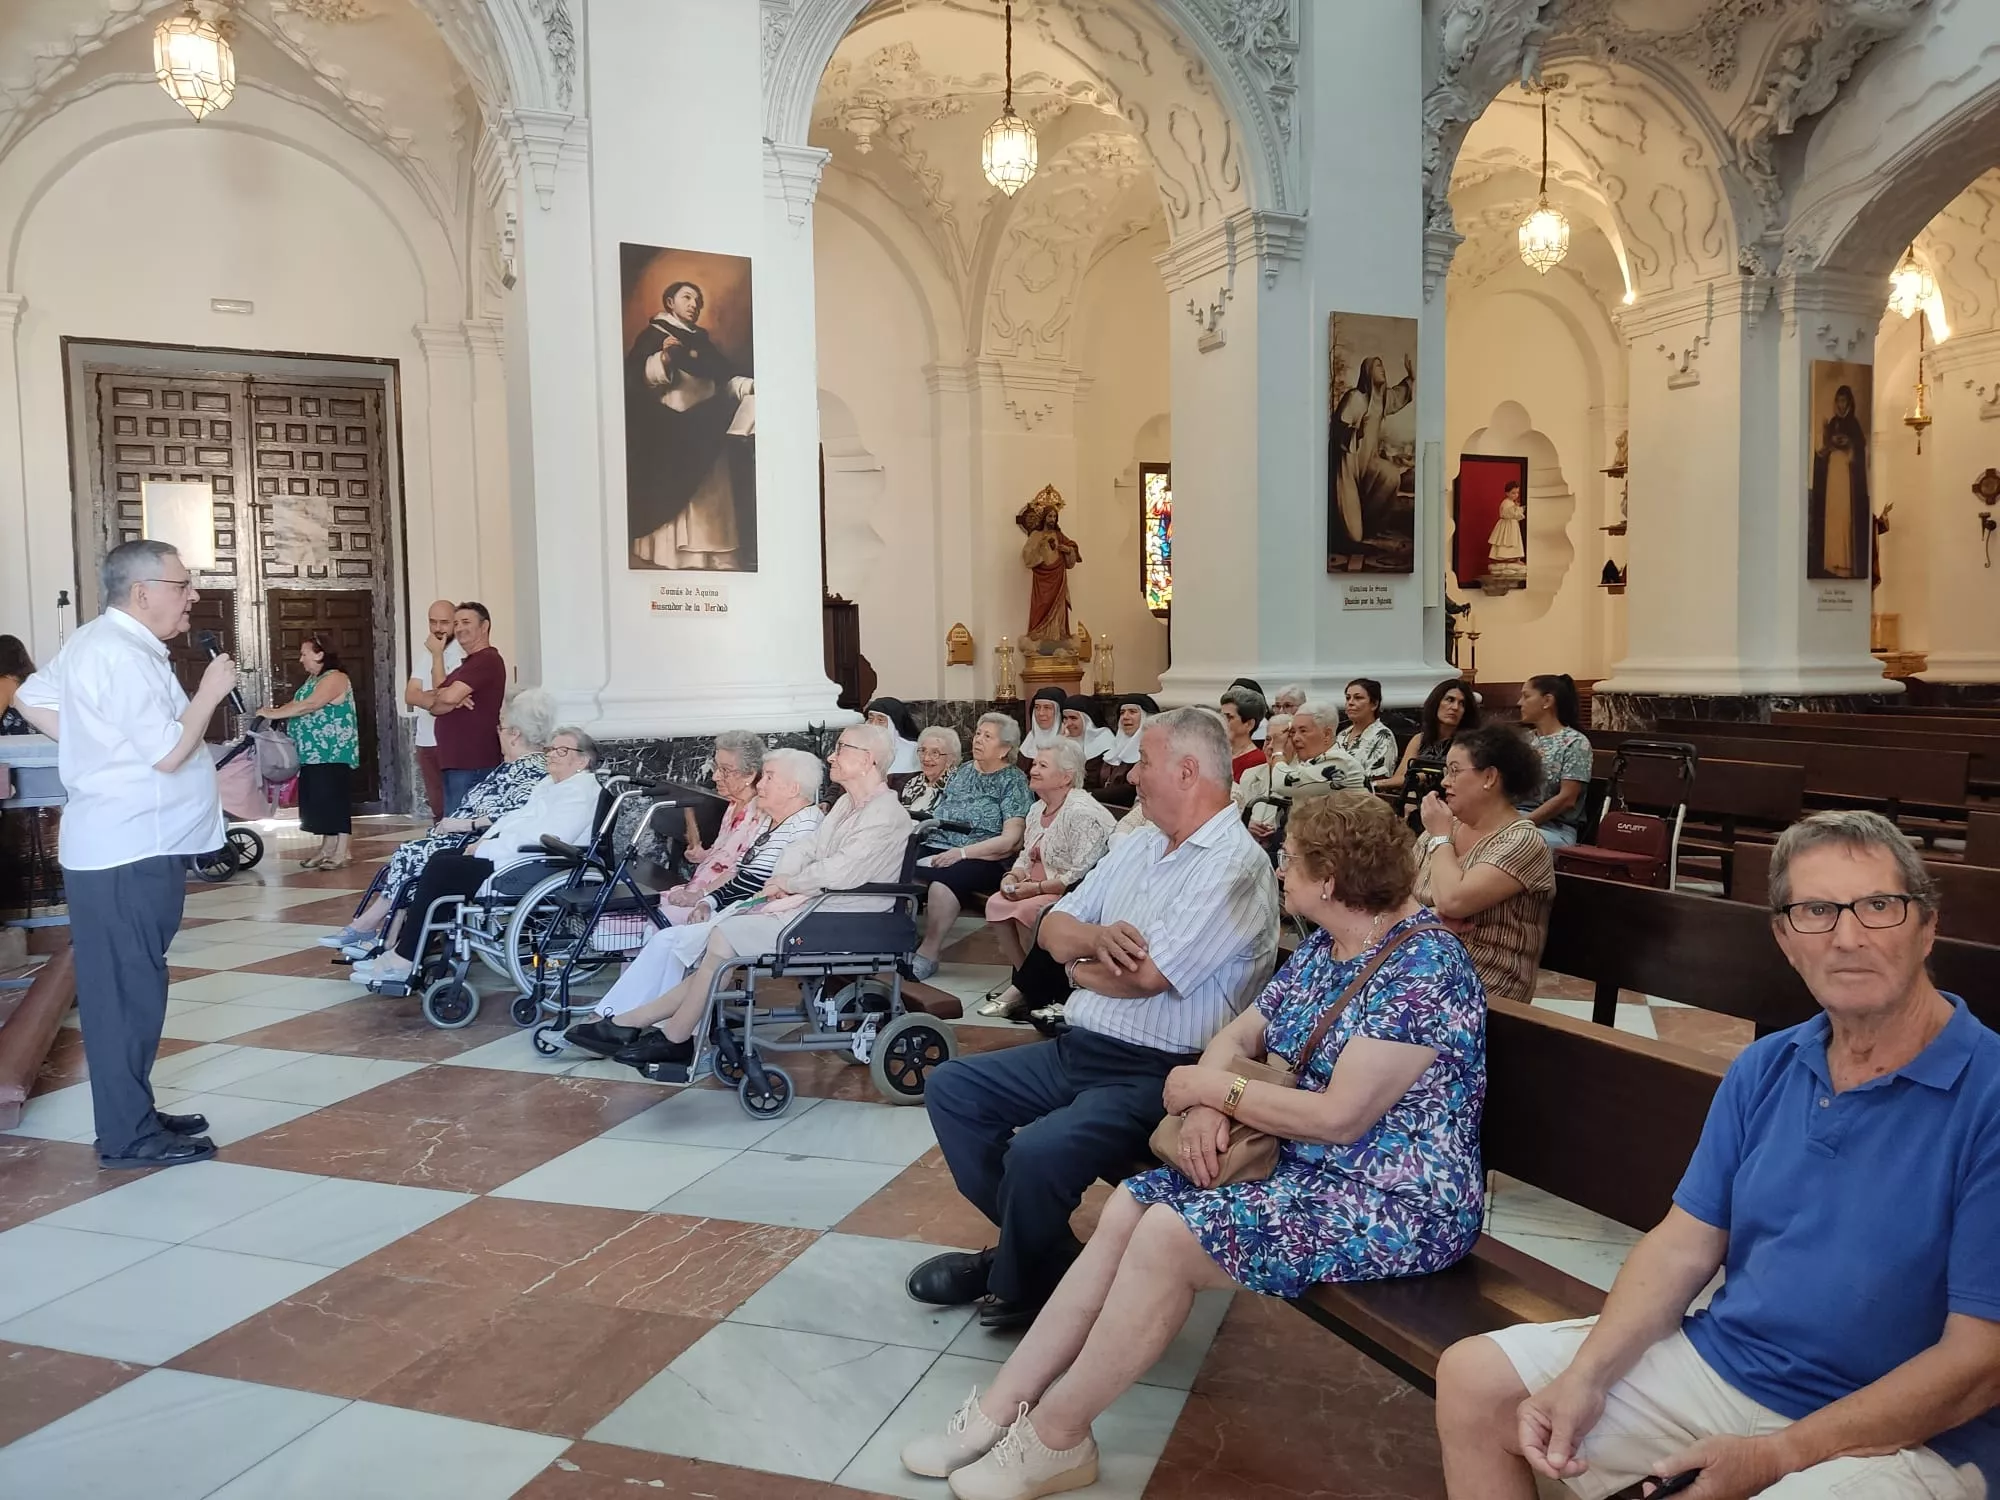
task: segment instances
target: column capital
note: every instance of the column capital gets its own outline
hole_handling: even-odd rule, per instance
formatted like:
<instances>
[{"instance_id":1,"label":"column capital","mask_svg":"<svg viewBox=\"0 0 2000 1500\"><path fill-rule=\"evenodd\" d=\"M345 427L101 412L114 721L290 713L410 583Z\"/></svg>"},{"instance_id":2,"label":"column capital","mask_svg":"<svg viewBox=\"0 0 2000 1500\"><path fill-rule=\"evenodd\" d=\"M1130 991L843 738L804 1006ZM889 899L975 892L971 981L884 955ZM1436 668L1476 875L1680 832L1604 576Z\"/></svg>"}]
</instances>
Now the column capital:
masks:
<instances>
[{"instance_id":1,"label":"column capital","mask_svg":"<svg viewBox=\"0 0 2000 1500\"><path fill-rule=\"evenodd\" d=\"M589 123L586 117L574 113L518 108L505 111L499 117L515 178L533 186L540 207L546 212L553 207L555 188L561 170L565 165L576 166L589 162Z\"/></svg>"},{"instance_id":2,"label":"column capital","mask_svg":"<svg viewBox=\"0 0 2000 1500\"><path fill-rule=\"evenodd\" d=\"M795 228L804 226L819 189L831 152L821 147L780 143L766 137L763 142L764 188L767 199L783 203L789 220Z\"/></svg>"},{"instance_id":3,"label":"column capital","mask_svg":"<svg viewBox=\"0 0 2000 1500\"><path fill-rule=\"evenodd\" d=\"M470 353L466 324L428 324L420 323L413 326L412 330L427 361L442 358L468 359Z\"/></svg>"},{"instance_id":4,"label":"column capital","mask_svg":"<svg viewBox=\"0 0 2000 1500\"><path fill-rule=\"evenodd\" d=\"M11 333L17 326L27 307L27 299L24 294L5 292L0 292L0 334Z\"/></svg>"},{"instance_id":5,"label":"column capital","mask_svg":"<svg viewBox=\"0 0 2000 1500\"><path fill-rule=\"evenodd\" d=\"M1444 283L1457 250L1464 243L1464 235L1450 228L1433 226L1426 228L1423 235L1424 297L1426 302L1432 301L1436 292Z\"/></svg>"},{"instance_id":6,"label":"column capital","mask_svg":"<svg viewBox=\"0 0 2000 1500\"><path fill-rule=\"evenodd\" d=\"M462 326L463 335L470 352L475 357L501 358L505 350L505 324L499 319L468 319Z\"/></svg>"},{"instance_id":7,"label":"column capital","mask_svg":"<svg viewBox=\"0 0 2000 1500\"><path fill-rule=\"evenodd\" d=\"M1886 291L1881 277L1831 270L1785 273L1776 278L1783 333L1788 337L1798 336L1802 327L1826 344L1829 357L1842 358L1852 354L1864 332L1871 336L1886 311Z\"/></svg>"},{"instance_id":8,"label":"column capital","mask_svg":"<svg viewBox=\"0 0 2000 1500\"><path fill-rule=\"evenodd\" d=\"M1254 209L1240 209L1206 228L1181 235L1167 250L1154 258L1170 292L1179 292L1204 277L1223 276L1232 288L1240 260L1253 257L1264 273L1266 286L1274 285L1284 263L1303 259L1307 222L1304 216Z\"/></svg>"}]
</instances>

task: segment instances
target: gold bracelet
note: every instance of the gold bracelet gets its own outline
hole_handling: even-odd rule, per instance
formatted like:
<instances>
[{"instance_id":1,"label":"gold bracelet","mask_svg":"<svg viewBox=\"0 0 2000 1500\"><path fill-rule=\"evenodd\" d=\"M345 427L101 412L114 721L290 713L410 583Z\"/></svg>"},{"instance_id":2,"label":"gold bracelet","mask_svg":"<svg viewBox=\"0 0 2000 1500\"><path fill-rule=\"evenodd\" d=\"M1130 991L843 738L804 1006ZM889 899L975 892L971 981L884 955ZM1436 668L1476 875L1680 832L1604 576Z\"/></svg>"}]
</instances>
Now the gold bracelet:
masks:
<instances>
[{"instance_id":1,"label":"gold bracelet","mask_svg":"<svg viewBox=\"0 0 2000 1500\"><path fill-rule=\"evenodd\" d=\"M1221 1112L1231 1118L1235 1117L1248 1084L1249 1079L1237 1074L1233 1079L1229 1090L1221 1107Z\"/></svg>"}]
</instances>

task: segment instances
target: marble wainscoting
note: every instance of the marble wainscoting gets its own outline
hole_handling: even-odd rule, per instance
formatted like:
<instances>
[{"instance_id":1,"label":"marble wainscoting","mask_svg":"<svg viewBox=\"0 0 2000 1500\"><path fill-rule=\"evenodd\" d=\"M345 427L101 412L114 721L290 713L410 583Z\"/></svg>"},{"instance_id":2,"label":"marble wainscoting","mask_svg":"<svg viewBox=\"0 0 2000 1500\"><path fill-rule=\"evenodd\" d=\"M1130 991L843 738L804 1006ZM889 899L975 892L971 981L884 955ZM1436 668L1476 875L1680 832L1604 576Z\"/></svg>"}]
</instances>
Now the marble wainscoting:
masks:
<instances>
[{"instance_id":1,"label":"marble wainscoting","mask_svg":"<svg viewBox=\"0 0 2000 1500\"><path fill-rule=\"evenodd\" d=\"M1626 732L1650 730L1663 721L1694 719L1716 722L1718 729L1730 723L1769 723L1773 712L1867 713L1906 701L1900 693L1801 696L1759 695L1662 695L1598 692L1591 699L1590 728Z\"/></svg>"}]
</instances>

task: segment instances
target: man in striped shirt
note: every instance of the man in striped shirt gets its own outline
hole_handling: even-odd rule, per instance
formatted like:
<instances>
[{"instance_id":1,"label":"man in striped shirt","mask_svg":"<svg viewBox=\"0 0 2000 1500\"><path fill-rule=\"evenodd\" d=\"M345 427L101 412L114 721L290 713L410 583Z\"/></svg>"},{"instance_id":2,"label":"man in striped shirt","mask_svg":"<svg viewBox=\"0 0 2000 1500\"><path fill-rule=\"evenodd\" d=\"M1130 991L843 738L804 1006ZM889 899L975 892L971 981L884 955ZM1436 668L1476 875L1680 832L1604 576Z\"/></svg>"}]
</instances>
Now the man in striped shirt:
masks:
<instances>
[{"instance_id":1,"label":"man in striped shirt","mask_svg":"<svg viewBox=\"0 0 2000 1500\"><path fill-rule=\"evenodd\" d=\"M954 1060L929 1077L926 1106L957 1187L1001 1230L995 1249L937 1256L912 1271L906 1287L915 1300L951 1306L982 1299L981 1324L1000 1329L1025 1326L1052 1292L1080 1248L1067 1226L1084 1193L1100 1175L1120 1176L1146 1156L1148 1138L1163 1116L1162 1084L1169 1070L1195 1060L1212 1036L1257 996L1272 972L1277 945L1278 895L1269 859L1246 832L1231 800L1230 749L1220 719L1203 709L1181 709L1146 720L1134 778L1152 825L1116 843L1082 883L1048 911L1038 943L1065 966L1071 988L1065 1033L1051 1041Z\"/></svg>"}]
</instances>

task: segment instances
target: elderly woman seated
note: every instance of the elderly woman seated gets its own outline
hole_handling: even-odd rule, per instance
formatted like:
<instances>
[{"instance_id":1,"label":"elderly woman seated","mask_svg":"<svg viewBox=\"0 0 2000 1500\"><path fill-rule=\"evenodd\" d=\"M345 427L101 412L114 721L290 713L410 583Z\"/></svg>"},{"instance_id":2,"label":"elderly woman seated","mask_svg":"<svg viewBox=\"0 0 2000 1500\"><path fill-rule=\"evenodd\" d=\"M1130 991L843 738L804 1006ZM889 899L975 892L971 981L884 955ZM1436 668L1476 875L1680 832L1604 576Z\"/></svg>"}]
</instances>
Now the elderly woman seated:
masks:
<instances>
[{"instance_id":1,"label":"elderly woman seated","mask_svg":"<svg viewBox=\"0 0 2000 1500\"><path fill-rule=\"evenodd\" d=\"M938 968L940 950L966 900L995 892L1022 843L1025 820L1033 800L1026 775L1012 763L1021 732L1010 716L995 712L981 716L972 739L972 762L952 772L930 814L939 824L912 853L907 878L929 882L924 940L911 960L911 971L918 980L931 978ZM1059 723L1046 743L1061 742Z\"/></svg>"},{"instance_id":2,"label":"elderly woman seated","mask_svg":"<svg viewBox=\"0 0 2000 1500\"><path fill-rule=\"evenodd\" d=\"M436 853L425 863L401 922L392 953L353 965L349 977L358 983L401 982L412 971L425 916L432 903L444 895L471 896L491 888L488 882L506 870L536 858L543 836L578 845L589 842L598 802L599 782L589 771L597 757L597 746L589 735L574 726L557 727L546 752L548 773L521 806L495 820L468 854Z\"/></svg>"},{"instance_id":3,"label":"elderly woman seated","mask_svg":"<svg viewBox=\"0 0 2000 1500\"><path fill-rule=\"evenodd\" d=\"M405 843L391 854L378 895L345 928L317 939L319 946L341 950L346 957L359 958L375 947L383 924L391 915L394 895L417 878L433 854L459 852L467 834L486 829L503 816L521 807L550 771L545 749L555 732L556 704L552 694L533 686L516 692L503 706L498 734L505 762L473 786L454 816L440 820L423 836Z\"/></svg>"},{"instance_id":4,"label":"elderly woman seated","mask_svg":"<svg viewBox=\"0 0 2000 1500\"><path fill-rule=\"evenodd\" d=\"M942 793L945 780L964 758L958 732L946 726L932 726L921 731L918 737L918 765L916 773L905 782L899 794L901 802L913 817L928 816Z\"/></svg>"},{"instance_id":5,"label":"elderly woman seated","mask_svg":"<svg viewBox=\"0 0 2000 1500\"><path fill-rule=\"evenodd\" d=\"M1066 739L1046 747L1035 757L1028 778L1037 800L1027 816L1022 850L986 906L985 917L1011 970L1024 962L1042 913L1086 875L1107 849L1115 819L1080 784L1084 767L1083 746L1076 740ZM983 1013L1014 1018L1025 1010L1019 989L1011 985L981 1007Z\"/></svg>"},{"instance_id":6,"label":"elderly woman seated","mask_svg":"<svg viewBox=\"0 0 2000 1500\"><path fill-rule=\"evenodd\" d=\"M864 718L869 722L890 731L896 740L896 755L889 774L893 777L910 775L918 769L921 738L914 718L901 700L890 697L877 697L864 707Z\"/></svg>"},{"instance_id":7,"label":"elderly woman seated","mask_svg":"<svg viewBox=\"0 0 2000 1500\"><path fill-rule=\"evenodd\" d=\"M1484 998L1465 949L1412 900L1413 862L1407 831L1378 798L1347 791L1302 802L1289 821L1280 872L1286 910L1319 925L1252 1008L1217 1034L1197 1065L1175 1069L1165 1081L1166 1110L1181 1117L1178 1161L1127 1181L1109 1201L1095 1233L990 1389L971 1394L943 1432L909 1442L902 1461L914 1474L951 1477L951 1492L965 1500L1047 1495L1093 1483L1098 1459L1090 1424L1147 1371L1179 1331L1199 1290L1237 1286L1291 1299L1316 1284L1421 1275L1448 1267L1469 1252L1480 1231L1484 1195L1478 1137L1485 1086ZM1234 1121L1278 1139L1277 1163L1267 1178L1220 1183L1217 1172ZM1297 1066L1297 1087L1245 1081L1242 1062L1269 1058Z\"/></svg>"},{"instance_id":8,"label":"elderly woman seated","mask_svg":"<svg viewBox=\"0 0 2000 1500\"><path fill-rule=\"evenodd\" d=\"M818 802L825 769L816 756L792 748L766 752L754 802L761 831L727 880L684 911L679 924L653 933L595 1008L597 1018L572 1027L564 1036L570 1044L607 1058L641 1040L643 1029L620 1019L675 987L707 949L710 928L717 914L758 895L770 884L787 849L819 828L824 816Z\"/></svg>"},{"instance_id":9,"label":"elderly woman seated","mask_svg":"<svg viewBox=\"0 0 2000 1500\"><path fill-rule=\"evenodd\" d=\"M616 1061L640 1068L686 1069L694 1060L692 1038L700 1023L716 973L733 957L773 952L783 930L813 895L897 880L910 836L911 819L885 781L896 751L893 734L866 721L843 730L829 763L829 773L844 793L816 829L788 846L762 890L720 914L707 928L705 950L698 966L664 994L619 1016L621 1023L638 1028L658 1027L613 1054ZM872 910L882 898L832 896L819 910Z\"/></svg>"},{"instance_id":10,"label":"elderly woman seated","mask_svg":"<svg viewBox=\"0 0 2000 1500\"><path fill-rule=\"evenodd\" d=\"M1542 764L1536 745L1515 725L1498 724L1456 734L1445 757L1443 792L1427 794L1419 808L1425 834L1416 887L1418 899L1434 909L1465 942L1488 996L1526 1003L1532 999L1555 892L1554 858L1535 824L1517 810L1517 800L1542 786Z\"/></svg>"},{"instance_id":11,"label":"elderly woman seated","mask_svg":"<svg viewBox=\"0 0 2000 1500\"><path fill-rule=\"evenodd\" d=\"M745 853L770 826L757 801L765 746L760 736L744 731L727 731L716 736L712 775L716 790L727 804L714 845L701 845L693 808L686 809L687 856L696 866L689 881L665 891L660 909L672 925L679 925L715 891L733 878Z\"/></svg>"}]
</instances>

